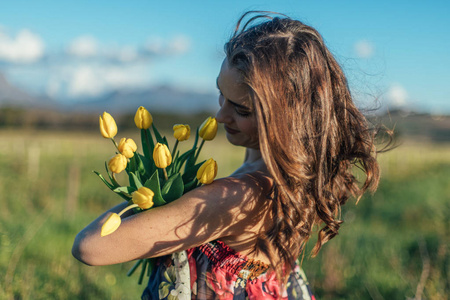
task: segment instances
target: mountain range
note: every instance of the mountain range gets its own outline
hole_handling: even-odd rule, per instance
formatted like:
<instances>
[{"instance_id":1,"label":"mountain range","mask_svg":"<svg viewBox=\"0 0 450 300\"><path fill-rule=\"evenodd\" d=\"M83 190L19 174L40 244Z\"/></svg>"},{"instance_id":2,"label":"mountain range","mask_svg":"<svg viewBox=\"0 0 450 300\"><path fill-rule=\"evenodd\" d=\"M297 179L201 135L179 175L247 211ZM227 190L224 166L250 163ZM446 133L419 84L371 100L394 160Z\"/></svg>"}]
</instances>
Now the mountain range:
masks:
<instances>
[{"instance_id":1,"label":"mountain range","mask_svg":"<svg viewBox=\"0 0 450 300\"><path fill-rule=\"evenodd\" d=\"M52 107L55 105L54 101L47 97L34 96L15 86L9 83L3 74L0 73L0 107L36 107L43 108Z\"/></svg>"},{"instance_id":2,"label":"mountain range","mask_svg":"<svg viewBox=\"0 0 450 300\"><path fill-rule=\"evenodd\" d=\"M9 83L5 77L0 72L0 107L14 107L40 109L49 109L67 112L94 112L98 113L106 110L111 113L134 113L139 106L144 106L153 111L179 113L214 112L218 109L217 96L213 93L204 93L193 90L182 90L172 86L160 86L143 89L129 90L119 90L101 95L97 97L92 97L83 99L60 101L43 96L35 96Z\"/></svg>"}]
</instances>

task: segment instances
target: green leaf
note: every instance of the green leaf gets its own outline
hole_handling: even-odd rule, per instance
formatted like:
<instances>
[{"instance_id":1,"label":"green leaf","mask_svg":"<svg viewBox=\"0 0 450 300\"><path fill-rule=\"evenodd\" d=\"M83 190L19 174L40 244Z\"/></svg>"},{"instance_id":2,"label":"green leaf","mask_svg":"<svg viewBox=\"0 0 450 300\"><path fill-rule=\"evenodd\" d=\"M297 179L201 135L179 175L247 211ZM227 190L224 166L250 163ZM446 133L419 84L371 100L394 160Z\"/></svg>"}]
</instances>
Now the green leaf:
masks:
<instances>
[{"instance_id":1,"label":"green leaf","mask_svg":"<svg viewBox=\"0 0 450 300\"><path fill-rule=\"evenodd\" d=\"M152 175L156 169L156 167L153 160L146 157L142 155L138 154L140 163L142 166L140 164L139 169L139 171L142 175L141 168L141 167L144 168L145 172L145 178L146 178L150 177L151 173Z\"/></svg>"},{"instance_id":2,"label":"green leaf","mask_svg":"<svg viewBox=\"0 0 450 300\"><path fill-rule=\"evenodd\" d=\"M182 178L179 172L169 178L162 188L162 195L165 201L169 203L179 198L183 195L184 190L184 186Z\"/></svg>"},{"instance_id":3,"label":"green leaf","mask_svg":"<svg viewBox=\"0 0 450 300\"><path fill-rule=\"evenodd\" d=\"M185 194L190 191L197 187L198 183L198 180L195 178L194 180L190 182L185 184L184 187L184 194Z\"/></svg>"},{"instance_id":4,"label":"green leaf","mask_svg":"<svg viewBox=\"0 0 450 300\"><path fill-rule=\"evenodd\" d=\"M164 144L169 147L168 142L167 144L167 139L162 137L154 124L152 124L153 131L155 135L156 140L159 144L160 143Z\"/></svg>"},{"instance_id":5,"label":"green leaf","mask_svg":"<svg viewBox=\"0 0 450 300\"><path fill-rule=\"evenodd\" d=\"M118 185L113 185L106 180L99 172L95 171L93 171L107 186L110 190L115 191L113 190L120 186ZM126 195L122 194L124 193L117 192L118 195L125 200L130 200L130 197Z\"/></svg>"},{"instance_id":6,"label":"green leaf","mask_svg":"<svg viewBox=\"0 0 450 300\"><path fill-rule=\"evenodd\" d=\"M179 172L179 170L177 170L177 160L179 156L179 150L177 150L175 155L176 156L172 157L172 161L171 165L169 165L166 169L167 173L169 177L173 175L174 174Z\"/></svg>"},{"instance_id":7,"label":"green leaf","mask_svg":"<svg viewBox=\"0 0 450 300\"><path fill-rule=\"evenodd\" d=\"M173 171L174 167L174 163L172 162L166 169L166 171L169 177L173 174L175 173Z\"/></svg>"},{"instance_id":8,"label":"green leaf","mask_svg":"<svg viewBox=\"0 0 450 300\"><path fill-rule=\"evenodd\" d=\"M127 201L131 200L132 199L131 196L127 196L126 194L122 193L117 193L117 195L118 195L123 199Z\"/></svg>"},{"instance_id":9,"label":"green leaf","mask_svg":"<svg viewBox=\"0 0 450 300\"><path fill-rule=\"evenodd\" d=\"M187 184L191 182L195 179L196 179L196 175L198 170L201 166L206 160L203 161L189 168L185 169L185 171L182 177L184 183Z\"/></svg>"},{"instance_id":10,"label":"green leaf","mask_svg":"<svg viewBox=\"0 0 450 300\"><path fill-rule=\"evenodd\" d=\"M195 150L197 149L191 149L187 151L180 156L175 159L174 165L174 173L178 173L180 170L184 162L189 159L191 155L195 155Z\"/></svg>"},{"instance_id":11,"label":"green leaf","mask_svg":"<svg viewBox=\"0 0 450 300\"><path fill-rule=\"evenodd\" d=\"M113 190L115 187L104 178L99 172L95 171L93 171L104 183L109 189Z\"/></svg>"},{"instance_id":12,"label":"green leaf","mask_svg":"<svg viewBox=\"0 0 450 300\"><path fill-rule=\"evenodd\" d=\"M195 150L196 152L199 136L199 129L198 127L196 131L195 140L192 149L194 151L194 155L190 156L186 163L185 167L185 171L195 165Z\"/></svg>"},{"instance_id":13,"label":"green leaf","mask_svg":"<svg viewBox=\"0 0 450 300\"><path fill-rule=\"evenodd\" d=\"M131 158L126 170L128 175L130 176L130 173L135 173L138 178L139 178L141 182L146 181L149 175L146 172L145 167L143 163L140 158L140 156L138 153L134 153L134 156Z\"/></svg>"},{"instance_id":14,"label":"green leaf","mask_svg":"<svg viewBox=\"0 0 450 300\"><path fill-rule=\"evenodd\" d=\"M130 160L128 164L127 165L126 169L127 173L131 172L135 172L137 169L136 155L134 155Z\"/></svg>"},{"instance_id":15,"label":"green leaf","mask_svg":"<svg viewBox=\"0 0 450 300\"><path fill-rule=\"evenodd\" d=\"M163 198L161 191L159 178L157 169L150 178L145 182L144 186L150 189L154 192L153 202L155 207L157 206L161 206L167 203L166 202Z\"/></svg>"},{"instance_id":16,"label":"green leaf","mask_svg":"<svg viewBox=\"0 0 450 300\"><path fill-rule=\"evenodd\" d=\"M130 195L137 190L133 187L127 186L122 186L124 187L119 187L114 189L113 192L119 193L124 192Z\"/></svg>"},{"instance_id":17,"label":"green leaf","mask_svg":"<svg viewBox=\"0 0 450 300\"><path fill-rule=\"evenodd\" d=\"M130 171L129 176L130 185L137 190L138 189L143 186L140 180L139 175L134 174L136 173L131 173Z\"/></svg>"},{"instance_id":18,"label":"green leaf","mask_svg":"<svg viewBox=\"0 0 450 300\"><path fill-rule=\"evenodd\" d=\"M136 165L136 171L138 171L142 176L146 176L146 170L143 162L141 161L140 157L141 156L136 153L135 154L133 157Z\"/></svg>"},{"instance_id":19,"label":"green leaf","mask_svg":"<svg viewBox=\"0 0 450 300\"><path fill-rule=\"evenodd\" d=\"M154 145L153 138L149 129L141 129L141 141L143 149L143 152L146 157L151 158L153 153Z\"/></svg>"}]
</instances>

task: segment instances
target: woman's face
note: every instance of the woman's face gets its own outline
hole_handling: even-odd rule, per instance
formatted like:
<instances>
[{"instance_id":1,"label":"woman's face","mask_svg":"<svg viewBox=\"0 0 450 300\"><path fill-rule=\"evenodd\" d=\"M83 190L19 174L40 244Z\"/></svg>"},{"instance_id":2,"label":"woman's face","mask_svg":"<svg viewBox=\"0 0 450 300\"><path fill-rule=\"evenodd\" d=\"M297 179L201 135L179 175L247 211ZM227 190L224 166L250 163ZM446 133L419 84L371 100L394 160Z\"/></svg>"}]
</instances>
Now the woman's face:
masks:
<instances>
[{"instance_id":1,"label":"woman's face","mask_svg":"<svg viewBox=\"0 0 450 300\"><path fill-rule=\"evenodd\" d=\"M229 66L227 58L222 65L220 73L217 79L217 88L220 90L219 101L220 108L215 117L219 123L223 123L226 131L227 138L232 144L250 148L259 149L258 134L256 116L248 90L248 87L242 83L242 76L237 69Z\"/></svg>"}]
</instances>

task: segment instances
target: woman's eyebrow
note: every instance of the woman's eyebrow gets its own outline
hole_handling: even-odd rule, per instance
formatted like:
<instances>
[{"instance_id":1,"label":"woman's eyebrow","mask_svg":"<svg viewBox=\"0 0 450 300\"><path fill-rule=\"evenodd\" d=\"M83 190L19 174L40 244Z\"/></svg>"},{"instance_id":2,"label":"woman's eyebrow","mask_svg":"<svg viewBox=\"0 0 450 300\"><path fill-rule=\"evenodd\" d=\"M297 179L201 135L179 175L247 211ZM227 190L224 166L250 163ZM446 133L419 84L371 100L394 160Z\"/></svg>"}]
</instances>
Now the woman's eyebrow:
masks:
<instances>
[{"instance_id":1,"label":"woman's eyebrow","mask_svg":"<svg viewBox=\"0 0 450 300\"><path fill-rule=\"evenodd\" d=\"M234 106L238 108L246 110L250 110L250 108L244 105L243 105L236 103L229 99L227 99L228 101L229 102Z\"/></svg>"},{"instance_id":2,"label":"woman's eyebrow","mask_svg":"<svg viewBox=\"0 0 450 300\"><path fill-rule=\"evenodd\" d=\"M238 108L246 110L250 110L250 108L244 105L239 104L227 98L228 102L229 102L234 106ZM220 88L218 82L219 77L217 77L216 80L216 85L218 90L220 91Z\"/></svg>"}]
</instances>

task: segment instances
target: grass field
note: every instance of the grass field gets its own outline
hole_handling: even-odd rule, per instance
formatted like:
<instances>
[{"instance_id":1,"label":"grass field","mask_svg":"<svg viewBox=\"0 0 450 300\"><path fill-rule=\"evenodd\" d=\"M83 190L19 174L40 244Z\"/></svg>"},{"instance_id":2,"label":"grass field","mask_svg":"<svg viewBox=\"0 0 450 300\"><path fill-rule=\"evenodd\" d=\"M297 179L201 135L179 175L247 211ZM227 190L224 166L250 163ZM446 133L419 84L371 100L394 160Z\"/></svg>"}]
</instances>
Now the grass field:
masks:
<instances>
[{"instance_id":1,"label":"grass field","mask_svg":"<svg viewBox=\"0 0 450 300\"><path fill-rule=\"evenodd\" d=\"M101 267L86 267L72 257L71 248L74 236L81 228L107 208L122 200L108 190L91 171L96 170L104 173L104 162L115 153L112 144L96 133L63 133L32 131L2 131L0 133L0 227L0 299L138 299L144 286L137 286L137 277L124 276L133 263ZM303 265L317 299L405 299L420 296L424 299L447 299L450 292L449 283L450 257L449 253L450 203L450 144L441 144L404 142L399 148L380 156L383 176L379 190L375 195L364 197L356 207L352 200L343 208L342 215L345 222L338 236L323 248L318 257L310 258L306 252ZM216 140L205 145L202 155L206 158L213 156L219 164L219 176L226 176L242 161L243 150L230 147L221 134Z\"/></svg>"}]
</instances>

